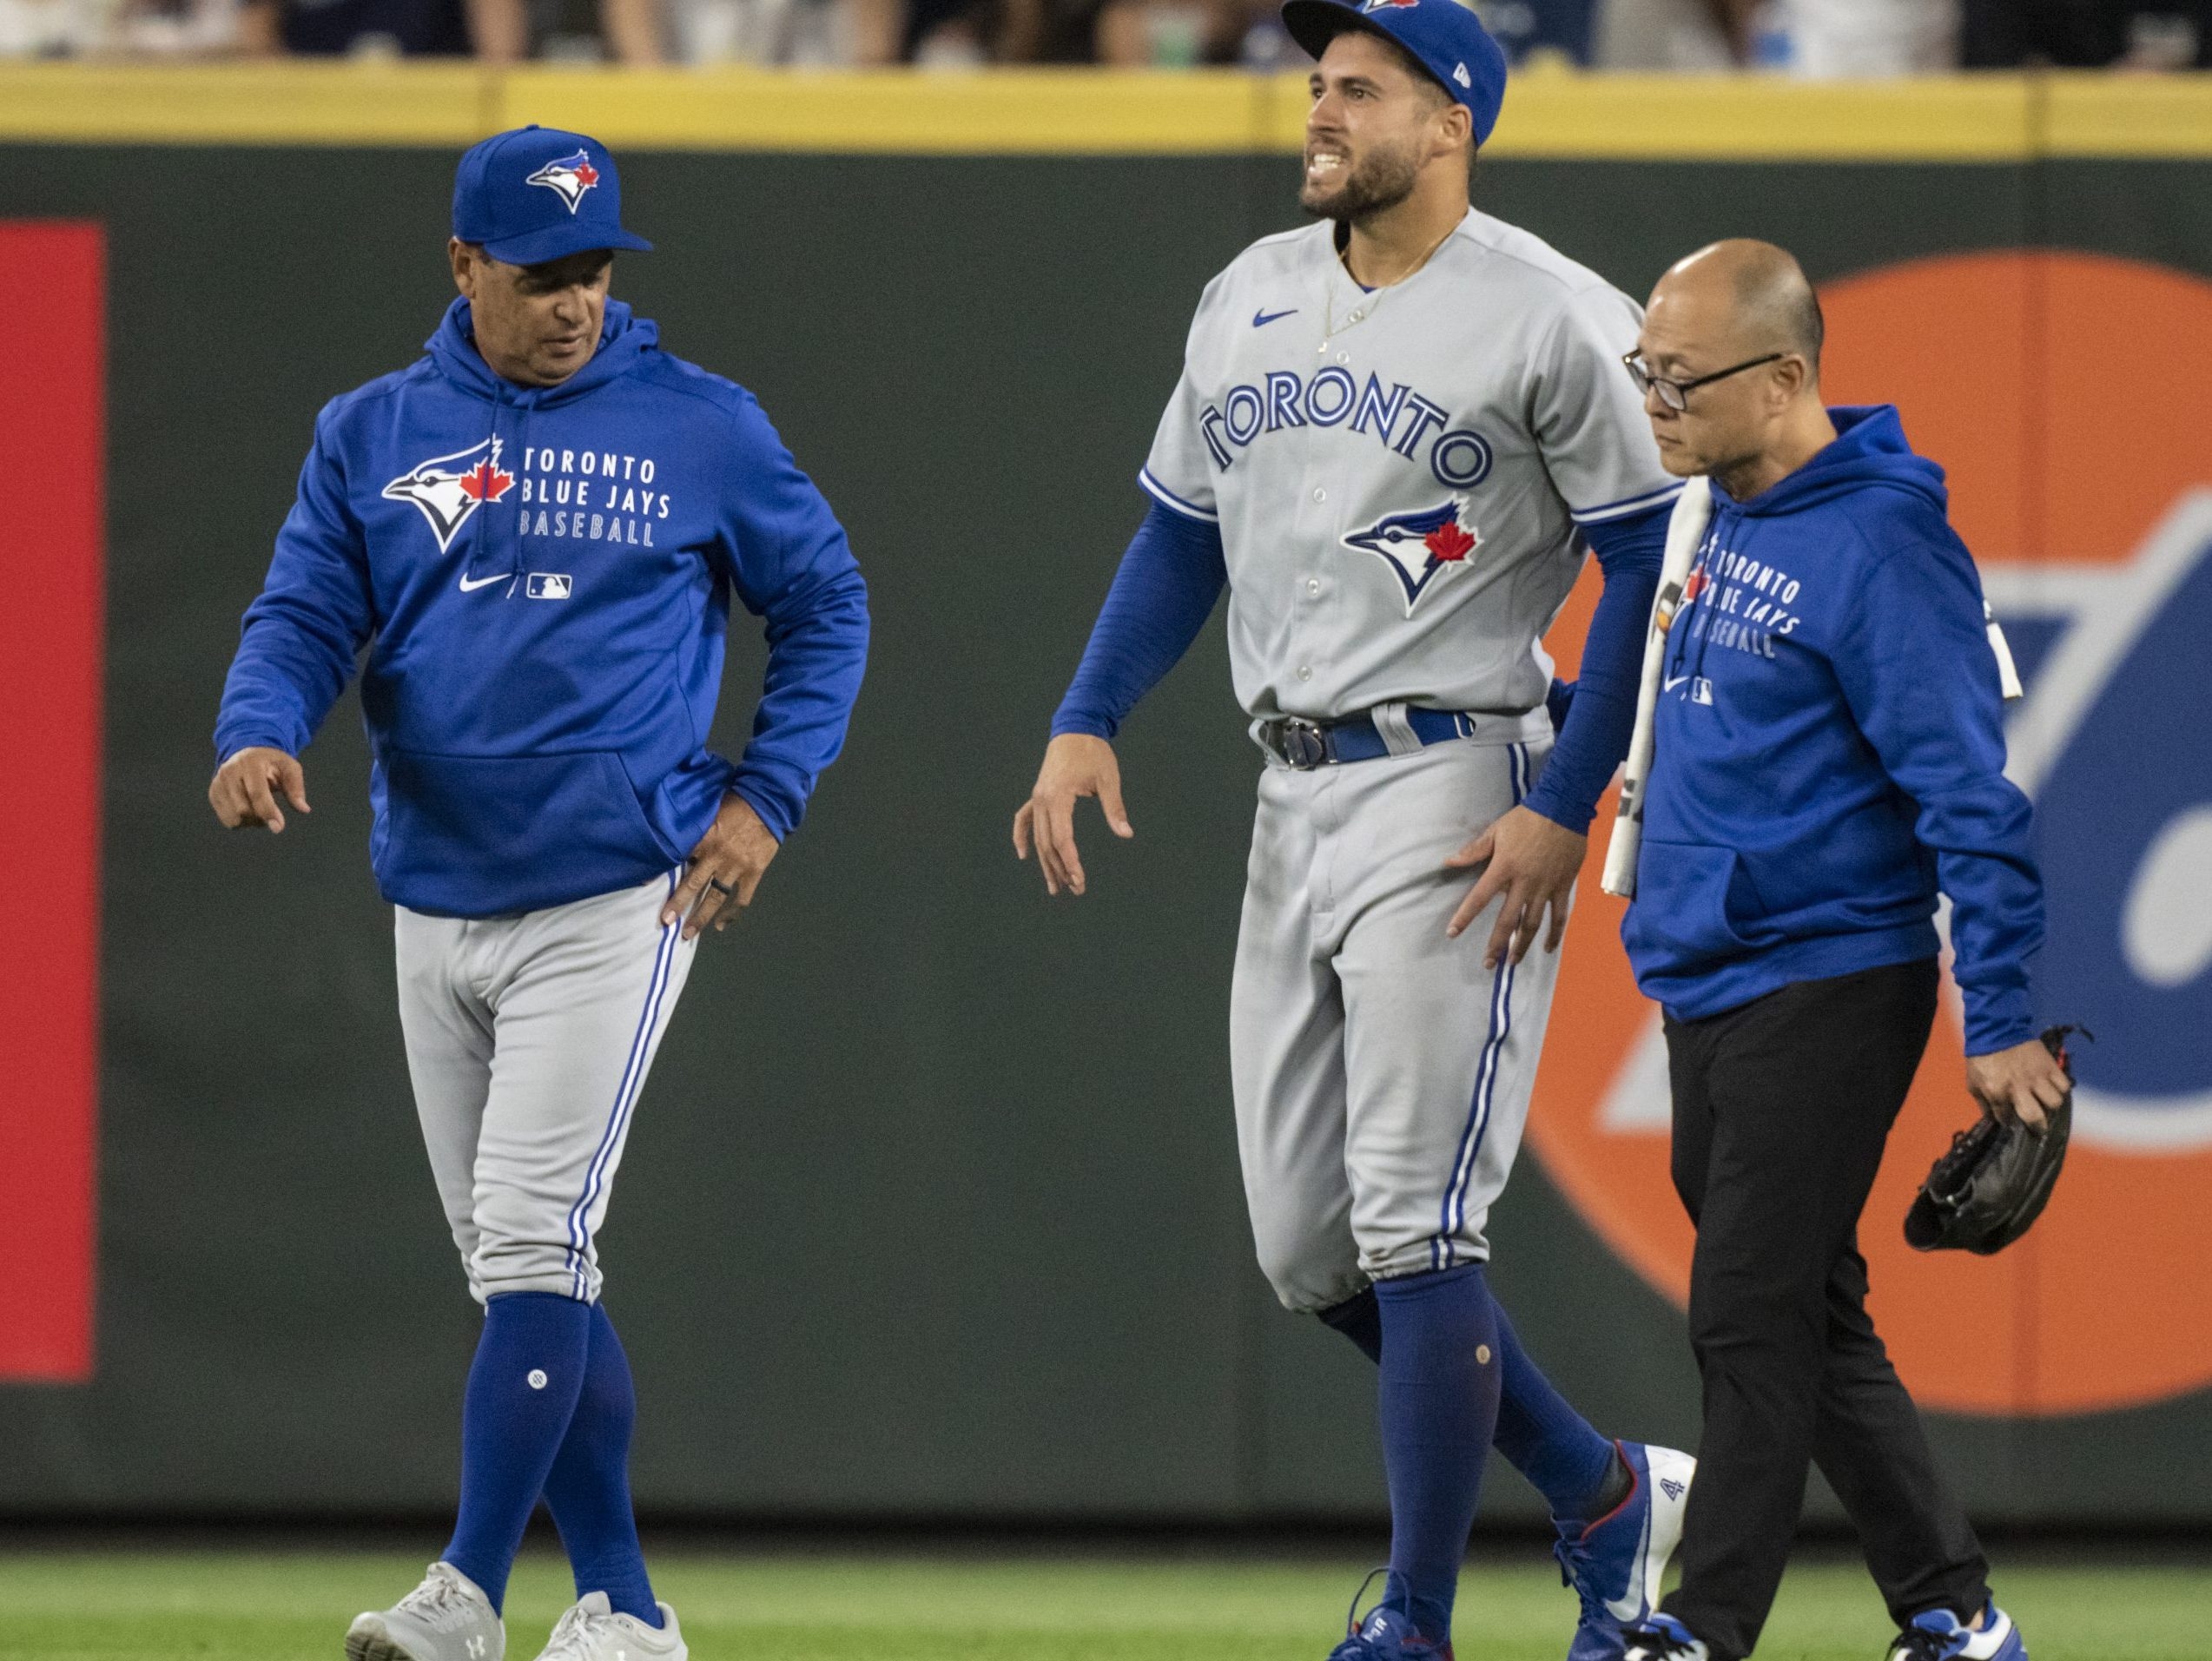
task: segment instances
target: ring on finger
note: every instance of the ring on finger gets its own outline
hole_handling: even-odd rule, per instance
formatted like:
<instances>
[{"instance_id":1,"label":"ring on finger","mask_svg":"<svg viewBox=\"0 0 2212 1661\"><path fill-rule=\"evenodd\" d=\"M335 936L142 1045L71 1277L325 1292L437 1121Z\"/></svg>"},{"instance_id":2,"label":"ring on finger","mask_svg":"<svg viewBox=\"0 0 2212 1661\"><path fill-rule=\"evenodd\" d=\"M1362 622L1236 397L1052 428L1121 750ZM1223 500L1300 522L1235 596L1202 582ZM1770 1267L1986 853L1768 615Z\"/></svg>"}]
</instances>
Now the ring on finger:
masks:
<instances>
[{"instance_id":1,"label":"ring on finger","mask_svg":"<svg viewBox=\"0 0 2212 1661\"><path fill-rule=\"evenodd\" d=\"M708 880L708 887L726 898L734 895L736 890L733 885L727 884L716 878L710 876Z\"/></svg>"}]
</instances>

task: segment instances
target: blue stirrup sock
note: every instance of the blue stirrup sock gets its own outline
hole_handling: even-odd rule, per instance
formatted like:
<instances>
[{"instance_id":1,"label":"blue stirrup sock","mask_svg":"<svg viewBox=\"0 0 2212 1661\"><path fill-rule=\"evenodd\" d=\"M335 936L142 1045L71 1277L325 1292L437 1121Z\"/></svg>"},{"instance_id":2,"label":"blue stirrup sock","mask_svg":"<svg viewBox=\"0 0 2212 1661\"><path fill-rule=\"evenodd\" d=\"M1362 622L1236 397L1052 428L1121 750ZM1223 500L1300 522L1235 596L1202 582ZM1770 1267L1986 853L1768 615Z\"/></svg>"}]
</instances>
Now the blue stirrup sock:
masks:
<instances>
[{"instance_id":1,"label":"blue stirrup sock","mask_svg":"<svg viewBox=\"0 0 2212 1661\"><path fill-rule=\"evenodd\" d=\"M1561 1394L1523 1349L1501 1305L1494 1312L1498 1351L1502 1361L1502 1394L1496 1436L1496 1449L1546 1498L1555 1518L1588 1523L1604 1514L1610 1497L1625 1497L1627 1484L1613 1482L1618 1458L1613 1443L1598 1433Z\"/></svg>"},{"instance_id":2,"label":"blue stirrup sock","mask_svg":"<svg viewBox=\"0 0 2212 1661\"><path fill-rule=\"evenodd\" d=\"M469 1374L464 1401L461 1497L455 1532L442 1559L472 1580L500 1612L515 1553L571 1420L585 1375L591 1309L583 1303L557 1293L522 1292L493 1295L486 1303L484 1330Z\"/></svg>"},{"instance_id":3,"label":"blue stirrup sock","mask_svg":"<svg viewBox=\"0 0 2212 1661\"><path fill-rule=\"evenodd\" d=\"M1381 1281L1375 1286L1383 1335L1378 1412L1392 1515L1392 1549L1383 1605L1407 1615L1424 1636L1441 1645L1449 1640L1452 1605L1497 1420L1502 1375L1495 1310L1480 1265Z\"/></svg>"},{"instance_id":4,"label":"blue stirrup sock","mask_svg":"<svg viewBox=\"0 0 2212 1661\"><path fill-rule=\"evenodd\" d=\"M582 1387L568 1431L544 1484L544 1495L571 1562L578 1598L597 1590L606 1592L613 1612L632 1616L653 1628L663 1625L636 1532L627 1466L636 1404L632 1377L624 1351L603 1304L590 1309L589 1344Z\"/></svg>"},{"instance_id":5,"label":"blue stirrup sock","mask_svg":"<svg viewBox=\"0 0 2212 1661\"><path fill-rule=\"evenodd\" d=\"M1501 1395L1494 1446L1547 1498L1555 1518L1589 1522L1610 1509L1623 1485L1614 1480L1616 1456L1613 1444L1595 1431L1555 1389L1523 1349L1502 1306L1493 1298L1496 1348L1502 1362ZM1375 1287L1370 1286L1353 1297L1318 1312L1319 1317L1379 1364L1383 1355L1382 1321Z\"/></svg>"}]
</instances>

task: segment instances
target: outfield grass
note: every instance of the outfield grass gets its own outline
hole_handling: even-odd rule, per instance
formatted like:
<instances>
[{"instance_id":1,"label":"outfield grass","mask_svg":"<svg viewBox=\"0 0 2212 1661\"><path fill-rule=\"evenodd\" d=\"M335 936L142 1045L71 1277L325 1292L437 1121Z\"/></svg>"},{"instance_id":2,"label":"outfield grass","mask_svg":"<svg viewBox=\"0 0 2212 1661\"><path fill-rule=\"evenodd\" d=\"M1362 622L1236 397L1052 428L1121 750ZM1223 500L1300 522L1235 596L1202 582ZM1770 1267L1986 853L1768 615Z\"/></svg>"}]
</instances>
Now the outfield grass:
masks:
<instances>
[{"instance_id":1,"label":"outfield grass","mask_svg":"<svg viewBox=\"0 0 2212 1661\"><path fill-rule=\"evenodd\" d=\"M1193 1557L1022 1558L657 1553L657 1587L679 1611L694 1657L705 1661L1323 1661L1364 1566L1349 1562ZM0 1552L0 1658L12 1661L338 1661L343 1627L355 1611L391 1602L420 1575L421 1559L387 1552L110 1551ZM2212 1653L2212 1568L2087 1566L2041 1560L2016 1565L2000 1579L1999 1595L2020 1621L2036 1661L2202 1661ZM1575 1606L1546 1565L1515 1555L1477 1559L1463 1582L1456 1648L1463 1661L1561 1661ZM1890 1630L1863 1571L1838 1560L1793 1570L1760 1652L1761 1661L1879 1661ZM509 1598L510 1658L530 1661L571 1594L564 1566L550 1555L531 1554L519 1567Z\"/></svg>"}]
</instances>

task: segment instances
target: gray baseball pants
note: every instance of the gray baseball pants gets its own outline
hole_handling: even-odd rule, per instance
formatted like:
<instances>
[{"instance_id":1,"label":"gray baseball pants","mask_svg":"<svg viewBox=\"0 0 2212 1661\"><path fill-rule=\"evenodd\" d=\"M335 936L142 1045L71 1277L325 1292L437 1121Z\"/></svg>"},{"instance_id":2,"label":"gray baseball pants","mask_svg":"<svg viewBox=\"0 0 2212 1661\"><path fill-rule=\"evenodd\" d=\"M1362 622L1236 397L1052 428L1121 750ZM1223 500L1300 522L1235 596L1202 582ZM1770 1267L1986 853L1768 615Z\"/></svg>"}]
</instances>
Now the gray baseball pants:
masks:
<instances>
[{"instance_id":1,"label":"gray baseball pants","mask_svg":"<svg viewBox=\"0 0 2212 1661\"><path fill-rule=\"evenodd\" d=\"M1421 748L1385 709L1379 722L1401 754L1304 772L1270 761L1261 777L1231 999L1232 1079L1244 1180L1260 1263L1284 1305L1314 1313L1355 1296L1372 1281L1487 1260L1486 1211L1502 1189L1521 1140L1559 962L1539 941L1520 965L1486 970L1482 960L1499 900L1453 940L1445 926L1479 873L1446 869L1444 859L1525 796L1550 748L1550 729L1542 713L1479 726L1474 737Z\"/></svg>"},{"instance_id":2,"label":"gray baseball pants","mask_svg":"<svg viewBox=\"0 0 2212 1661\"><path fill-rule=\"evenodd\" d=\"M541 1290L592 1302L602 1285L595 1244L638 1097L697 946L657 919L677 881L673 874L631 888L532 913L483 919L446 918L398 909L395 929L400 1012L411 1078L432 1170L473 1296Z\"/></svg>"}]
</instances>

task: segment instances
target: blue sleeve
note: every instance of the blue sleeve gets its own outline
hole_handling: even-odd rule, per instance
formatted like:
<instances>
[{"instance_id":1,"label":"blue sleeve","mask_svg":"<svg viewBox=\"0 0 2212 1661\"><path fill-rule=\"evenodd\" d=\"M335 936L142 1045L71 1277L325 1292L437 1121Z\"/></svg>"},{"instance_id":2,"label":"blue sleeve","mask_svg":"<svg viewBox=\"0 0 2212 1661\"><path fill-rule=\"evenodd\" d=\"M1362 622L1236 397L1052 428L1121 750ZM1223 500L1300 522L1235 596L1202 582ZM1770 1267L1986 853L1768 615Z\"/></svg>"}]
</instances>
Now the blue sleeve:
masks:
<instances>
[{"instance_id":1,"label":"blue sleeve","mask_svg":"<svg viewBox=\"0 0 2212 1661\"><path fill-rule=\"evenodd\" d=\"M326 409L299 480L296 499L280 531L263 590L245 613L240 645L227 677L215 729L216 763L247 747L271 747L296 756L307 747L351 676L359 653L375 627L373 600L361 529L347 504L342 453Z\"/></svg>"},{"instance_id":2,"label":"blue sleeve","mask_svg":"<svg viewBox=\"0 0 2212 1661\"><path fill-rule=\"evenodd\" d=\"M1665 548L1671 503L1641 514L1585 526L1602 572L1603 587L1588 629L1578 678L1564 699L1556 683L1548 699L1559 729L1555 747L1525 806L1577 834L1587 834L1599 800L1628 752L1634 725L1646 640Z\"/></svg>"},{"instance_id":3,"label":"blue sleeve","mask_svg":"<svg viewBox=\"0 0 2212 1661\"><path fill-rule=\"evenodd\" d=\"M1228 579L1219 527L1155 504L1144 519L1125 554L1099 613L1076 675L1052 722L1052 734L1084 733L1111 740L1132 709L1179 660L1203 626Z\"/></svg>"},{"instance_id":4,"label":"blue sleeve","mask_svg":"<svg viewBox=\"0 0 2212 1661\"><path fill-rule=\"evenodd\" d=\"M1563 728L1568 715L1571 709L1575 690L1575 683L1562 682L1555 677L1547 693L1546 706L1555 736Z\"/></svg>"},{"instance_id":5,"label":"blue sleeve","mask_svg":"<svg viewBox=\"0 0 2212 1661\"><path fill-rule=\"evenodd\" d=\"M1965 549L1946 532L1939 542L1905 526L1885 541L1860 572L1856 605L1834 650L1834 669L1853 716L1894 784L1916 804L1916 837L1936 855L1938 886L1953 901L1951 928L1955 977L1964 995L1966 1055L1987 1054L2035 1038L2027 963L2044 936L2042 887L2030 851L2031 811L2024 794L2004 775L2005 753L1998 675L1987 636L1979 583Z\"/></svg>"},{"instance_id":6,"label":"blue sleeve","mask_svg":"<svg viewBox=\"0 0 2212 1661\"><path fill-rule=\"evenodd\" d=\"M864 670L870 628L866 586L842 528L813 482L801 471L759 408L748 399L737 413L737 453L731 458L724 526L733 590L749 612L763 619L769 654L749 739L729 786L751 805L780 840L798 826L820 774L841 752Z\"/></svg>"}]
</instances>

